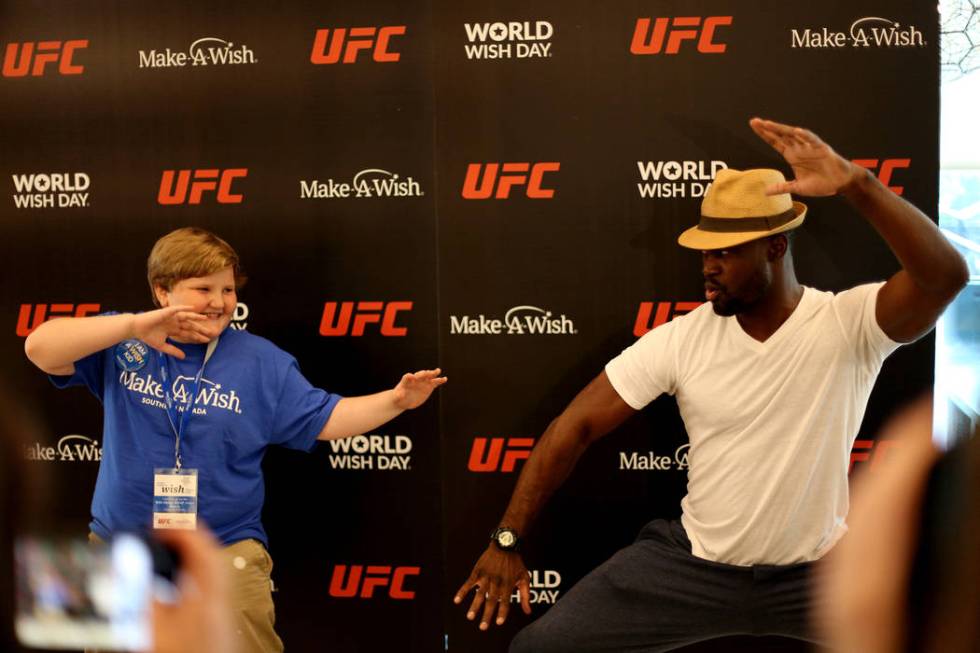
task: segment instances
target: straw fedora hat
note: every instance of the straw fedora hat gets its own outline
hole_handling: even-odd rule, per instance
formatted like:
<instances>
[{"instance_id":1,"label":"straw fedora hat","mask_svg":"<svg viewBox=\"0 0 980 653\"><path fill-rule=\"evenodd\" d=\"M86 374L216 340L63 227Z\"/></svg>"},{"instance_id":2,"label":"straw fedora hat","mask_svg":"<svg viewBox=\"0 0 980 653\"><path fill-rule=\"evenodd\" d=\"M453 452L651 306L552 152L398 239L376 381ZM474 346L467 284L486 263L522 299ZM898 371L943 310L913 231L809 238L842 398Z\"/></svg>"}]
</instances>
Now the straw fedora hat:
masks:
<instances>
[{"instance_id":1,"label":"straw fedora hat","mask_svg":"<svg viewBox=\"0 0 980 653\"><path fill-rule=\"evenodd\" d=\"M794 229L803 223L807 209L804 203L793 201L789 193L766 196L766 188L785 182L783 174L775 169L753 169L742 171L727 168L719 171L703 199L699 224L683 232L677 240L681 246L698 250L710 250L726 248Z\"/></svg>"}]
</instances>

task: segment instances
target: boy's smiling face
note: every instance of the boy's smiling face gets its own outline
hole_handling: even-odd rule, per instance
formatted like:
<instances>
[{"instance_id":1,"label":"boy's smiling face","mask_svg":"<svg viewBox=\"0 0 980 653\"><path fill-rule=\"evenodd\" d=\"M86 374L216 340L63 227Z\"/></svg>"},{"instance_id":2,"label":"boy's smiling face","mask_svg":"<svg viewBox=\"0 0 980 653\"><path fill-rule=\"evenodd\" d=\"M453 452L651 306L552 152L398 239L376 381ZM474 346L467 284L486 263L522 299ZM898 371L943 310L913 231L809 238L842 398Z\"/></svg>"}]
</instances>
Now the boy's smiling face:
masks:
<instances>
[{"instance_id":1,"label":"boy's smiling face","mask_svg":"<svg viewBox=\"0 0 980 653\"><path fill-rule=\"evenodd\" d=\"M230 266L206 276L186 278L176 282L170 290L158 286L155 291L161 307L183 305L191 306L193 311L205 315L208 319L207 324L217 327L217 333L223 332L230 323L237 305L237 297L234 274Z\"/></svg>"}]
</instances>

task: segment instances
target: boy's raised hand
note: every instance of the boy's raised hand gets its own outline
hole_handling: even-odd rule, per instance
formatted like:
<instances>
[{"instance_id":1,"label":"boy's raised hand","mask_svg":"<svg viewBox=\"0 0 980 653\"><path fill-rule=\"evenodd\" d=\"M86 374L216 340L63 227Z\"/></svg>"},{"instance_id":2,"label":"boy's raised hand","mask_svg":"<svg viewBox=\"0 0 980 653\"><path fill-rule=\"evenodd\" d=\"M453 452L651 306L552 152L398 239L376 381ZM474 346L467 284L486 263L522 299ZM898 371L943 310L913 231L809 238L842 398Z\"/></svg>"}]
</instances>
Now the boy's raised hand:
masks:
<instances>
[{"instance_id":1,"label":"boy's raised hand","mask_svg":"<svg viewBox=\"0 0 980 653\"><path fill-rule=\"evenodd\" d=\"M189 310L193 307L186 305L176 305L134 315L134 335L152 348L180 359L186 358L184 353L178 348L167 342L167 338L175 339L183 342L205 344L220 335L220 329L208 323L208 319L205 315Z\"/></svg>"}]
</instances>

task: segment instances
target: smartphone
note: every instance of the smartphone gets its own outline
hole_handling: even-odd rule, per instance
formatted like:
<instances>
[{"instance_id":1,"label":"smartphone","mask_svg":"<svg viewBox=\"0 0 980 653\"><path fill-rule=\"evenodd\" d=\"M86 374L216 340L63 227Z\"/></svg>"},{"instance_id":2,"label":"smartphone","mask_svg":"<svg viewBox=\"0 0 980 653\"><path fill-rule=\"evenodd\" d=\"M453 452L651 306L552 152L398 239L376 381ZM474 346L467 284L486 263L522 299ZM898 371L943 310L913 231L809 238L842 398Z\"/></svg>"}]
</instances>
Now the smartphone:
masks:
<instances>
[{"instance_id":1,"label":"smartphone","mask_svg":"<svg viewBox=\"0 0 980 653\"><path fill-rule=\"evenodd\" d=\"M96 649L108 651L146 651L152 646L152 629L150 619L151 598L155 595L174 596L173 575L177 565L174 555L148 536L127 533L117 535L108 544L94 544L82 538L53 538L30 536L18 538L15 549L16 583L15 629L20 642L27 647L54 649Z\"/></svg>"}]
</instances>

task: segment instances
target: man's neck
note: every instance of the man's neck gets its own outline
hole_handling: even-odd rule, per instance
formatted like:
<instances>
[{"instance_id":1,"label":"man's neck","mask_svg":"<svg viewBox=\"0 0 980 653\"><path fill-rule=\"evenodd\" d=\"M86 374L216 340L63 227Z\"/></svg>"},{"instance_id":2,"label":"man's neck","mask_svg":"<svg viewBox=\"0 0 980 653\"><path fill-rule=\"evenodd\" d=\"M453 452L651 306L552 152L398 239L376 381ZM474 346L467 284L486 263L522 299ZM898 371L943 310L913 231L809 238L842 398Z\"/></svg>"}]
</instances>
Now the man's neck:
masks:
<instances>
[{"instance_id":1,"label":"man's neck","mask_svg":"<svg viewBox=\"0 0 980 653\"><path fill-rule=\"evenodd\" d=\"M803 288L796 279L794 274L790 271L770 287L770 292L747 311L741 313L736 316L741 327L752 338L760 342L764 342L775 333L790 316L798 305L803 295Z\"/></svg>"}]
</instances>

